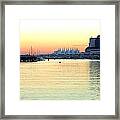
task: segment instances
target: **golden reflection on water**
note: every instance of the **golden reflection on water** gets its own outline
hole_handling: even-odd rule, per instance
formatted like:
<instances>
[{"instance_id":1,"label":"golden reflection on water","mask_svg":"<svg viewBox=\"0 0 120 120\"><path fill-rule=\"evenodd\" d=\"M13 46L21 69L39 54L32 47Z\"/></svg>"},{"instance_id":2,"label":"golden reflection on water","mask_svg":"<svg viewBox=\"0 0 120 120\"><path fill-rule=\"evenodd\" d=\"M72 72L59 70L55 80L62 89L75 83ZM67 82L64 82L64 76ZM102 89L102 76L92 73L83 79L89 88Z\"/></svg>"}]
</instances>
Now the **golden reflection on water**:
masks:
<instances>
[{"instance_id":1,"label":"golden reflection on water","mask_svg":"<svg viewBox=\"0 0 120 120\"><path fill-rule=\"evenodd\" d=\"M20 95L21 99L30 100L95 100L100 99L100 63L99 61L79 60L61 60L57 59L59 60L42 61L36 62L20 63Z\"/></svg>"}]
</instances>

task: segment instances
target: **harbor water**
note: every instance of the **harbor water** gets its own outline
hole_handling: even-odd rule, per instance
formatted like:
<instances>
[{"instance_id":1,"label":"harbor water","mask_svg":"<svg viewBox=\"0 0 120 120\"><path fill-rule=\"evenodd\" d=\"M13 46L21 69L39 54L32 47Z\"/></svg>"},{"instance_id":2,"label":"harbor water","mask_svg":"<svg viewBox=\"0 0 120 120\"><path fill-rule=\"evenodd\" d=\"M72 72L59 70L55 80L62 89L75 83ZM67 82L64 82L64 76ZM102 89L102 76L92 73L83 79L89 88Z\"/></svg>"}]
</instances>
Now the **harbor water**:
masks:
<instances>
[{"instance_id":1,"label":"harbor water","mask_svg":"<svg viewBox=\"0 0 120 120\"><path fill-rule=\"evenodd\" d=\"M77 60L71 59L57 59L55 60L51 59L48 61L49 60L34 62L21 62L20 65L20 99L23 100L100 100L100 62L99 60L95 60L75 59Z\"/></svg>"}]
</instances>

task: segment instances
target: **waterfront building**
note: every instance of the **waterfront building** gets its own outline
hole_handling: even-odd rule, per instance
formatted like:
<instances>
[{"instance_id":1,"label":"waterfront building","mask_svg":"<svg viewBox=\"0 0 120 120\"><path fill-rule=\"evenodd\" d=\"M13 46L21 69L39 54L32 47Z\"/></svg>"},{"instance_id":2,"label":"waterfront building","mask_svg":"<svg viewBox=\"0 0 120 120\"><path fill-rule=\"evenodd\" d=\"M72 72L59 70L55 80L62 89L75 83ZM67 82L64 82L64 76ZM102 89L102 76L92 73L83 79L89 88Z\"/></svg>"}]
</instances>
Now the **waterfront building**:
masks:
<instances>
[{"instance_id":1,"label":"waterfront building","mask_svg":"<svg viewBox=\"0 0 120 120\"><path fill-rule=\"evenodd\" d=\"M89 47L101 48L100 47L100 35L98 35L97 38L93 38L91 37L89 41Z\"/></svg>"},{"instance_id":2,"label":"waterfront building","mask_svg":"<svg viewBox=\"0 0 120 120\"><path fill-rule=\"evenodd\" d=\"M59 49L53 52L55 53L52 54L61 55L74 55L72 54L76 55L74 54L80 54L80 51L78 49L66 48L68 49L63 48L65 49Z\"/></svg>"},{"instance_id":3,"label":"waterfront building","mask_svg":"<svg viewBox=\"0 0 120 120\"><path fill-rule=\"evenodd\" d=\"M89 42L89 46L85 49L85 59L87 55L87 58L94 59L100 59L100 35L99 35L95 38L90 38Z\"/></svg>"}]
</instances>

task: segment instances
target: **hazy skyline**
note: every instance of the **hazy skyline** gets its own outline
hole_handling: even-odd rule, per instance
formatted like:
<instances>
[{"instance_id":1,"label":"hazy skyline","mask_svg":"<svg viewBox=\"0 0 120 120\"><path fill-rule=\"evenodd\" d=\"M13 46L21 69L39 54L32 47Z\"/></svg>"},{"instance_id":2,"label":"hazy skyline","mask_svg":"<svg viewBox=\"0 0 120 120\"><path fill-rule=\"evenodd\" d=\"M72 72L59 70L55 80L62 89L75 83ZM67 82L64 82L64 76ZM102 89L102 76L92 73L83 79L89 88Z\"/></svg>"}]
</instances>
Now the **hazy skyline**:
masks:
<instances>
[{"instance_id":1,"label":"hazy skyline","mask_svg":"<svg viewBox=\"0 0 120 120\"><path fill-rule=\"evenodd\" d=\"M24 54L29 53L31 47L32 45L33 53L37 52L44 53L51 53L59 48L77 48L81 51L85 51L83 50L88 46L89 40L89 39L91 36L96 37L99 33L100 35L100 24L98 20L21 20L20 23L20 54Z\"/></svg>"}]
</instances>

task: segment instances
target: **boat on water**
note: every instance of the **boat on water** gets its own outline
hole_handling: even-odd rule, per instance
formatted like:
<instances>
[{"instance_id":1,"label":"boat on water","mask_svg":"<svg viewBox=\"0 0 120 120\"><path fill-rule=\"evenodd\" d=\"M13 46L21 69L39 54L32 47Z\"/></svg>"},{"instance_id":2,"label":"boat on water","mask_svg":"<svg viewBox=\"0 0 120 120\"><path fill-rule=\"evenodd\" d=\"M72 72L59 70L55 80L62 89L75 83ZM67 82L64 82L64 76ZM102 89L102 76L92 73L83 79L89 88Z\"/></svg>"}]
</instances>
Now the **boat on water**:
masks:
<instances>
[{"instance_id":1,"label":"boat on water","mask_svg":"<svg viewBox=\"0 0 120 120\"><path fill-rule=\"evenodd\" d=\"M27 55L29 54L25 55L20 55L20 62L37 62L37 57L33 55Z\"/></svg>"},{"instance_id":2,"label":"boat on water","mask_svg":"<svg viewBox=\"0 0 120 120\"><path fill-rule=\"evenodd\" d=\"M42 57L38 57L34 55L30 55L26 54L28 55L20 55L20 62L35 62L40 61L44 61L46 60Z\"/></svg>"},{"instance_id":3,"label":"boat on water","mask_svg":"<svg viewBox=\"0 0 120 120\"><path fill-rule=\"evenodd\" d=\"M30 50L29 54L20 55L20 62L34 62L41 61L45 61L45 59L43 57L36 55L33 54L32 45L31 47L31 52Z\"/></svg>"}]
</instances>

